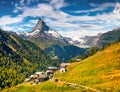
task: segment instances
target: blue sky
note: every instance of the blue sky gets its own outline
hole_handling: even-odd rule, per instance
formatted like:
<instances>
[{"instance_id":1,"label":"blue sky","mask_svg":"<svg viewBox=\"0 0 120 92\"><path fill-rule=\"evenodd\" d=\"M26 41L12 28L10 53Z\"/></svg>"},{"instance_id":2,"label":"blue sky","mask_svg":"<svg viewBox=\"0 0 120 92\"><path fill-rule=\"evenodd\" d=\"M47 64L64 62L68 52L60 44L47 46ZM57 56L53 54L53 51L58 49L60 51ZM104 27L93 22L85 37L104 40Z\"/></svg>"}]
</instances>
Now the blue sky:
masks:
<instances>
[{"instance_id":1,"label":"blue sky","mask_svg":"<svg viewBox=\"0 0 120 92\"><path fill-rule=\"evenodd\" d=\"M119 2L119 0L0 0L0 10L1 8L0 17L0 28L8 31L25 32L30 32L37 22L39 18L42 18L47 24L51 28L59 32L61 35L69 37L81 37L87 35L95 35L102 32L102 33L113 29L119 27L120 23L120 17L119 12L120 14L120 9L117 9L116 6L119 7L120 7Z\"/></svg>"}]
</instances>

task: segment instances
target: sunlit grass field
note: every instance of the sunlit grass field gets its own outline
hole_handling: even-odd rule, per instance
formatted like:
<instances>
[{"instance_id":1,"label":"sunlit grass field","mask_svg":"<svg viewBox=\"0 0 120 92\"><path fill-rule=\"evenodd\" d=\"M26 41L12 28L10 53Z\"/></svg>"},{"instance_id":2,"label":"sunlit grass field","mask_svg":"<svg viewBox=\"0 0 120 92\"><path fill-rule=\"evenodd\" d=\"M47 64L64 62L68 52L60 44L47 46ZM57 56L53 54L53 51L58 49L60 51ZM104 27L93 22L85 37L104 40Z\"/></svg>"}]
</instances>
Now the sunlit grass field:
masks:
<instances>
[{"instance_id":1,"label":"sunlit grass field","mask_svg":"<svg viewBox=\"0 0 120 92\"><path fill-rule=\"evenodd\" d=\"M68 81L73 83L85 85L90 87L98 89L102 91L113 92L119 92L120 90L120 43L117 43L110 46L109 47L102 51L100 51L96 54L80 62L74 63L69 66L66 73L61 74L58 72L56 72L55 76L59 79L64 81Z\"/></svg>"}]
</instances>

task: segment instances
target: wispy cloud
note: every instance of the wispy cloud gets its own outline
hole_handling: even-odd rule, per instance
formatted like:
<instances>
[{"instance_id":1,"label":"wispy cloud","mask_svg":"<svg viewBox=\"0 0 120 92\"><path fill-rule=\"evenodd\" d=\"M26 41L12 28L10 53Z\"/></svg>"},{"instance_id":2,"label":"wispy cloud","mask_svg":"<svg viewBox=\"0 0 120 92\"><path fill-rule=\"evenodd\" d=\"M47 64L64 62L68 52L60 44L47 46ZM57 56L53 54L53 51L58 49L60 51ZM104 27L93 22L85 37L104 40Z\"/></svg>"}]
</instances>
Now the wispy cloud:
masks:
<instances>
[{"instance_id":1,"label":"wispy cloud","mask_svg":"<svg viewBox=\"0 0 120 92\"><path fill-rule=\"evenodd\" d=\"M16 16L18 17L5 16L4 16L0 18L0 25L4 25L17 23L21 22L24 18L22 17Z\"/></svg>"},{"instance_id":2,"label":"wispy cloud","mask_svg":"<svg viewBox=\"0 0 120 92\"><path fill-rule=\"evenodd\" d=\"M114 7L115 5L115 3L105 3L101 5L102 4L96 4L90 3L91 6L94 7L94 8L87 10L74 11L70 11L68 12L79 13L87 13L94 12L103 11L111 7Z\"/></svg>"}]
</instances>

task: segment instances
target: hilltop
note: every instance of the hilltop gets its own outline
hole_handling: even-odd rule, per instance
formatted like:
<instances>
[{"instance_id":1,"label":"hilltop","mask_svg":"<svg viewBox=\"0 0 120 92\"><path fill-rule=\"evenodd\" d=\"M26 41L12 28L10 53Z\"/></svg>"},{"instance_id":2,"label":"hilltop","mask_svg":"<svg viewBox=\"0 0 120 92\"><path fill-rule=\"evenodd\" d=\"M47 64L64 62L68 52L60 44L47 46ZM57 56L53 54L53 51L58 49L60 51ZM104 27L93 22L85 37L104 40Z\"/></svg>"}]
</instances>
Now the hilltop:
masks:
<instances>
[{"instance_id":1,"label":"hilltop","mask_svg":"<svg viewBox=\"0 0 120 92\"><path fill-rule=\"evenodd\" d=\"M63 73L60 73L58 70L55 74L54 77L61 81L59 82L55 82L47 81L40 84L35 85L35 86L25 83L24 83L12 88L4 90L3 92L19 92L17 91L24 92L28 92L26 91L33 92L53 92L62 92L60 91L69 92L76 92L80 91L84 92L87 91L94 92L88 89L80 88L73 88L73 86L67 85L66 82L72 83L85 86L102 91L106 92L116 92L120 91L120 55L120 43L116 43L111 45L102 51L100 51L94 55L80 62L77 62L72 64L67 68L67 72Z\"/></svg>"}]
</instances>

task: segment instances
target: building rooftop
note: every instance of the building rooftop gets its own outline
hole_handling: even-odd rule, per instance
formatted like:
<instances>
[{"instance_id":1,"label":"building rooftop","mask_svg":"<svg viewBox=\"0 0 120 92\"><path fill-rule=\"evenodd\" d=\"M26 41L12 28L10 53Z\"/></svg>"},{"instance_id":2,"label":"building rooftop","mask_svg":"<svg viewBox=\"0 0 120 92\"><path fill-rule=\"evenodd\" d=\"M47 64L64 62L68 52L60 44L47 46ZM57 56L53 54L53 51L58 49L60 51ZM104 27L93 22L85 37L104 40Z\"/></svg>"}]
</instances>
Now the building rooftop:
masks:
<instances>
[{"instance_id":1,"label":"building rooftop","mask_svg":"<svg viewBox=\"0 0 120 92\"><path fill-rule=\"evenodd\" d=\"M37 72L34 74L39 74L39 75L45 72Z\"/></svg>"},{"instance_id":2,"label":"building rooftop","mask_svg":"<svg viewBox=\"0 0 120 92\"><path fill-rule=\"evenodd\" d=\"M69 66L71 64L69 63L61 63L60 66Z\"/></svg>"},{"instance_id":3,"label":"building rooftop","mask_svg":"<svg viewBox=\"0 0 120 92\"><path fill-rule=\"evenodd\" d=\"M59 69L56 67L48 67L48 69Z\"/></svg>"},{"instance_id":4,"label":"building rooftop","mask_svg":"<svg viewBox=\"0 0 120 92\"><path fill-rule=\"evenodd\" d=\"M46 74L42 74L38 77L41 78L46 78L48 76Z\"/></svg>"},{"instance_id":5,"label":"building rooftop","mask_svg":"<svg viewBox=\"0 0 120 92\"><path fill-rule=\"evenodd\" d=\"M33 75L31 75L30 78L35 76Z\"/></svg>"}]
</instances>

